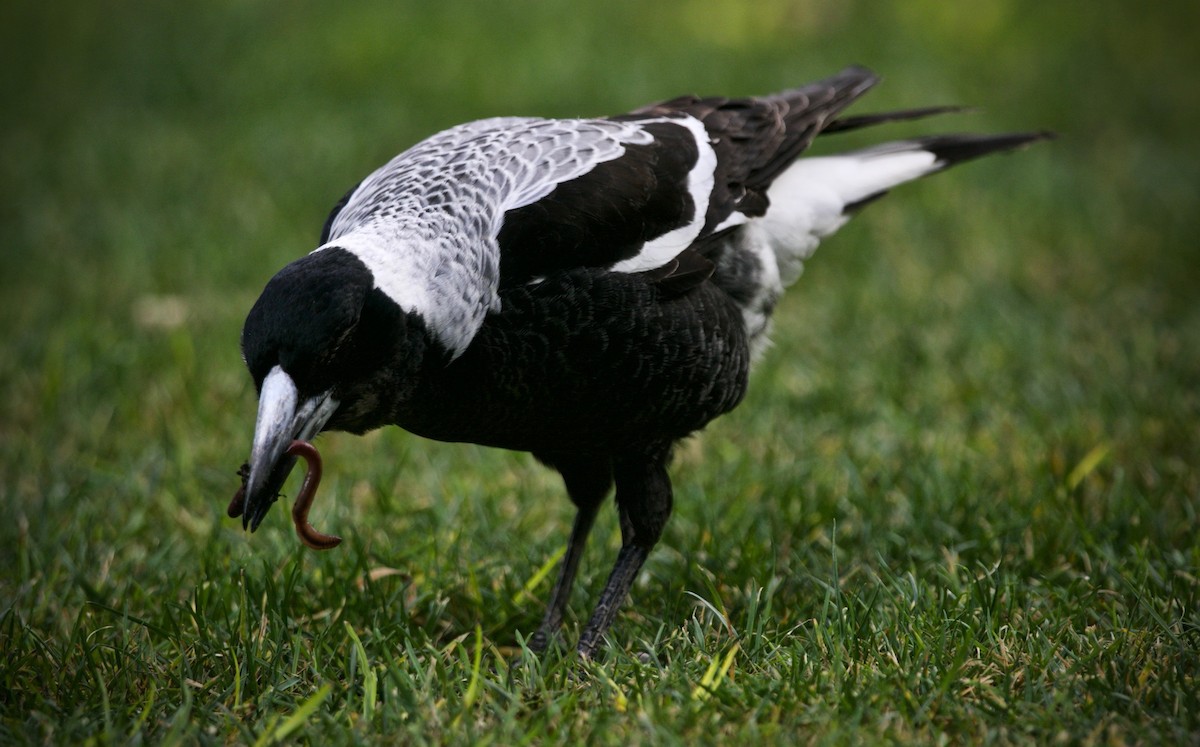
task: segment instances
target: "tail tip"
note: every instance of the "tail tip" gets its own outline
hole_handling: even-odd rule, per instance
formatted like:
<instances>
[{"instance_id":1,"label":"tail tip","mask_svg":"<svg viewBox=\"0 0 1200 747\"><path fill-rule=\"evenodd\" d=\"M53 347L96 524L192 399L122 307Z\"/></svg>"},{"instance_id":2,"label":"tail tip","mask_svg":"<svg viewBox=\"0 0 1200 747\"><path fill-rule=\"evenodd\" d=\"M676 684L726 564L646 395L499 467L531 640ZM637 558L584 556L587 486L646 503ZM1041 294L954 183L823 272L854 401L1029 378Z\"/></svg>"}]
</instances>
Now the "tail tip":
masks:
<instances>
[{"instance_id":1,"label":"tail tip","mask_svg":"<svg viewBox=\"0 0 1200 747\"><path fill-rule=\"evenodd\" d=\"M995 135L942 135L922 139L921 144L922 148L934 154L939 164L946 167L996 152L1007 152L1021 149L1039 141L1057 139L1057 133L1049 130L1039 130Z\"/></svg>"}]
</instances>

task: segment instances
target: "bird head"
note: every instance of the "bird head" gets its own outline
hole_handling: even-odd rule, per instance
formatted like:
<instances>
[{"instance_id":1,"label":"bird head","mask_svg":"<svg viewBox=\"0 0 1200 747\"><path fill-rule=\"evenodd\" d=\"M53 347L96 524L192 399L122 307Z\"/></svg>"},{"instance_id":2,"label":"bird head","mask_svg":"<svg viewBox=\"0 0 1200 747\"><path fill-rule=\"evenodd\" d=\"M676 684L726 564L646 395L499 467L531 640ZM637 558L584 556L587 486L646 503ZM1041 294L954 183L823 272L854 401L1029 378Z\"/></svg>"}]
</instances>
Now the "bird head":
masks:
<instances>
[{"instance_id":1,"label":"bird head","mask_svg":"<svg viewBox=\"0 0 1200 747\"><path fill-rule=\"evenodd\" d=\"M421 325L375 288L374 279L367 267L350 252L335 247L323 249L287 265L271 279L249 313L241 337L242 354L258 391L259 401L251 452L244 484L243 525L253 532L265 517L297 460L286 452L294 440L308 441L324 430L341 429L360 433L388 423L395 400L404 395L404 383L421 360Z\"/></svg>"}]
</instances>

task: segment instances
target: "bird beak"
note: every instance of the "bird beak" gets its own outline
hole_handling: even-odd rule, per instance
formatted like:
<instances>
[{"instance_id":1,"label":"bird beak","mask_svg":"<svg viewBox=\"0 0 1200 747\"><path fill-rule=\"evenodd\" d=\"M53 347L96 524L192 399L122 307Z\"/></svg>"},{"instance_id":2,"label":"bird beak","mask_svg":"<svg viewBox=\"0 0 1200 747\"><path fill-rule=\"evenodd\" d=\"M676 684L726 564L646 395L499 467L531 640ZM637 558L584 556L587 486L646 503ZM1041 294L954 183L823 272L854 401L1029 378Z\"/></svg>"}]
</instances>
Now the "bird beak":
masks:
<instances>
[{"instance_id":1,"label":"bird beak","mask_svg":"<svg viewBox=\"0 0 1200 747\"><path fill-rule=\"evenodd\" d=\"M262 383L249 467L249 471L244 490L243 527L255 531L276 499L297 459L285 453L294 440L309 441L318 434L340 404L329 392L301 400L295 382L277 365L268 374Z\"/></svg>"}]
</instances>

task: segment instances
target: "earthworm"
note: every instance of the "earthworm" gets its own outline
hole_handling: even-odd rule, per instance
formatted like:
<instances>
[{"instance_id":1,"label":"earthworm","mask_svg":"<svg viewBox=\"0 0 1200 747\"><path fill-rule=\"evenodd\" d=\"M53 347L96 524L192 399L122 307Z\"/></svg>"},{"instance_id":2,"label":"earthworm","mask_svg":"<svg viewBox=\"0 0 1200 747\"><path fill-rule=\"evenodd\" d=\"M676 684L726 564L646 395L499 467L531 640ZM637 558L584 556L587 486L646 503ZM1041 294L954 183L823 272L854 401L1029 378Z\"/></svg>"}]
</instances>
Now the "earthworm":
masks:
<instances>
[{"instance_id":1,"label":"earthworm","mask_svg":"<svg viewBox=\"0 0 1200 747\"><path fill-rule=\"evenodd\" d=\"M322 463L319 453L314 445L306 441L294 440L285 452L289 455L304 459L307 463L308 469L292 509L292 516L297 534L303 543L312 549L321 550L331 549L341 543L342 539L336 536L323 534L314 529L308 522L308 513L322 476Z\"/></svg>"},{"instance_id":2,"label":"earthworm","mask_svg":"<svg viewBox=\"0 0 1200 747\"><path fill-rule=\"evenodd\" d=\"M245 489L249 474L249 463L245 463L239 468L238 473L241 480L241 485L230 502L227 509L227 515L232 518L242 515L244 509L245 495Z\"/></svg>"}]
</instances>

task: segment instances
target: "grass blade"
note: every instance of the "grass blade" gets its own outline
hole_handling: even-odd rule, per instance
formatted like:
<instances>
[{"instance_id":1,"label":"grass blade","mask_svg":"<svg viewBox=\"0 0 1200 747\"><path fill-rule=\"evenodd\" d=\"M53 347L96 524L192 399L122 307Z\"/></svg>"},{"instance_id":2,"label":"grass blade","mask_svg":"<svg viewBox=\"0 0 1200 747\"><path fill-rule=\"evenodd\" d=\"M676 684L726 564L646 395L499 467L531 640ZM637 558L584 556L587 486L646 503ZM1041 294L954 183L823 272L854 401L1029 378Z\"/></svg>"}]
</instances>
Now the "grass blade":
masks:
<instances>
[{"instance_id":1,"label":"grass blade","mask_svg":"<svg viewBox=\"0 0 1200 747\"><path fill-rule=\"evenodd\" d=\"M256 741L256 747L279 743L305 724L321 704L332 692L332 686L328 682L319 688L317 692L304 701L299 707L283 720L274 719L271 724Z\"/></svg>"}]
</instances>

